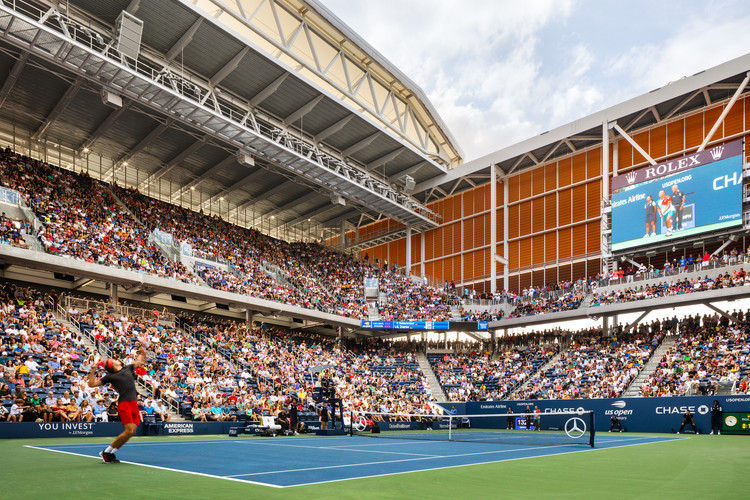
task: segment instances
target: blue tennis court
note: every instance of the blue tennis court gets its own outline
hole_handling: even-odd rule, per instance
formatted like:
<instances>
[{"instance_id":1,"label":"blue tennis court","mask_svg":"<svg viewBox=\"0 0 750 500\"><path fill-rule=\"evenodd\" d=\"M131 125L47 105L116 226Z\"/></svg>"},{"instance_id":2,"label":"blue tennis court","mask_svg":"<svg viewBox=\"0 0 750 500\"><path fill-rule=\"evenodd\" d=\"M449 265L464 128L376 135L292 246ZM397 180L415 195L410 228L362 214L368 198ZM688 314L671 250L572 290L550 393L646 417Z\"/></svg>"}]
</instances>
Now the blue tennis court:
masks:
<instances>
[{"instance_id":1,"label":"blue tennis court","mask_svg":"<svg viewBox=\"0 0 750 500\"><path fill-rule=\"evenodd\" d=\"M480 464L579 452L595 452L601 449L666 442L680 438L626 435L618 433L597 436L596 448L578 445L531 446L520 444L509 444L402 439L398 438L376 439L349 436L268 438L257 437L186 441L169 441L129 442L118 454L118 458L124 463L194 474L279 488L353 479ZM84 456L101 461L98 454L106 445L100 444L68 444L64 445L29 446L36 449ZM99 463L100 467L120 467Z\"/></svg>"}]
</instances>

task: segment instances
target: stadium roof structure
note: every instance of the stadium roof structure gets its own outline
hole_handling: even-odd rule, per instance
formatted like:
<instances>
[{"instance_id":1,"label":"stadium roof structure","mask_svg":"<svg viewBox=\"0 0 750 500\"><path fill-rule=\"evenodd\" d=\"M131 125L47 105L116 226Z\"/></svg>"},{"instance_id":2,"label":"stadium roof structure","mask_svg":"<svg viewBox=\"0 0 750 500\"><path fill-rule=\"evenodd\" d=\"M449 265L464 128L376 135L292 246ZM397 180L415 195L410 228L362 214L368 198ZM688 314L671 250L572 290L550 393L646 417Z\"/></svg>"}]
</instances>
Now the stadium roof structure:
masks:
<instances>
[{"instance_id":1,"label":"stadium roof structure","mask_svg":"<svg viewBox=\"0 0 750 500\"><path fill-rule=\"evenodd\" d=\"M344 229L388 217L420 231L437 225L440 219L410 194L412 185L443 175L462 160L459 147L422 91L318 2L269 0L161 0L157 1L125 0L20 0L0 5L0 72L8 75L0 90L1 139L15 142L14 146L69 168L89 170L93 176L131 186L160 199L221 215L225 219L287 239L319 239L323 228ZM19 144L19 137L28 137L27 144Z\"/></svg>"}]
</instances>

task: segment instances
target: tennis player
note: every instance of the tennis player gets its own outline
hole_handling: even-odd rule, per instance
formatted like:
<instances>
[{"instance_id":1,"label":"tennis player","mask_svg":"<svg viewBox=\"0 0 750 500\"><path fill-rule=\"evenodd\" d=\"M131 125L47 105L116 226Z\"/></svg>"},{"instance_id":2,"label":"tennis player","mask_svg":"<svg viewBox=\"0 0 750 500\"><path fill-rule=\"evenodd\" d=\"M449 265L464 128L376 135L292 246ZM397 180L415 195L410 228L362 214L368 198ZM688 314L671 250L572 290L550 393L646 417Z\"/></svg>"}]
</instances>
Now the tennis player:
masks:
<instances>
[{"instance_id":1,"label":"tennis player","mask_svg":"<svg viewBox=\"0 0 750 500\"><path fill-rule=\"evenodd\" d=\"M659 191L659 212L662 217L664 224L667 228L666 236L671 236L673 227L673 216L675 212L671 197L666 195L664 190Z\"/></svg>"},{"instance_id":2,"label":"tennis player","mask_svg":"<svg viewBox=\"0 0 750 500\"><path fill-rule=\"evenodd\" d=\"M145 353L141 350L137 359L131 364L125 365L119 360L110 358L103 363L107 374L97 381L95 377L95 370L93 369L89 372L87 380L89 387L95 387L102 386L108 383L112 385L119 395L117 408L119 416L125 428L123 432L104 450L99 453L105 463L119 463L115 455L118 450L134 435L141 419L137 401L137 392L135 384L135 368L146 363Z\"/></svg>"}]
</instances>

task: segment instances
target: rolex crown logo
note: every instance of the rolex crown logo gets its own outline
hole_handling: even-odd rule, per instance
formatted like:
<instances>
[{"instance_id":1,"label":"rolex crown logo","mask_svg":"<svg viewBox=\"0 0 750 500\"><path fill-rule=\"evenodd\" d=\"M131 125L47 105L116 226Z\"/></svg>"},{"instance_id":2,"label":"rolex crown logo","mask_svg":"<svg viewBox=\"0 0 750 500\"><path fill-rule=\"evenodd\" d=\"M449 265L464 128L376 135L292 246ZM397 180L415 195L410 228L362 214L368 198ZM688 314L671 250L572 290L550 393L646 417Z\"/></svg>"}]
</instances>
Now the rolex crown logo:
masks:
<instances>
[{"instance_id":1,"label":"rolex crown logo","mask_svg":"<svg viewBox=\"0 0 750 500\"><path fill-rule=\"evenodd\" d=\"M724 146L718 146L709 150L710 153L712 157L715 161L720 159L722 155L724 150Z\"/></svg>"}]
</instances>

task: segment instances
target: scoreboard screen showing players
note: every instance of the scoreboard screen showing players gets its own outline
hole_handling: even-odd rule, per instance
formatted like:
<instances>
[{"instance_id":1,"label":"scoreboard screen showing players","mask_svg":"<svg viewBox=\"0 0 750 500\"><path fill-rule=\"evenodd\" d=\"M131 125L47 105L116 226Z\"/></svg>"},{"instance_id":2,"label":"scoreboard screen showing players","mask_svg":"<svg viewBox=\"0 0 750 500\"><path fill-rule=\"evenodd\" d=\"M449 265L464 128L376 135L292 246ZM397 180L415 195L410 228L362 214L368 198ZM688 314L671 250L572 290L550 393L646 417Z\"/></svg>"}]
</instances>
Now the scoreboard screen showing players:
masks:
<instances>
[{"instance_id":1,"label":"scoreboard screen showing players","mask_svg":"<svg viewBox=\"0 0 750 500\"><path fill-rule=\"evenodd\" d=\"M672 240L742 224L742 194L743 144L740 140L614 177L612 181L612 251L616 252L640 246Z\"/></svg>"}]
</instances>

